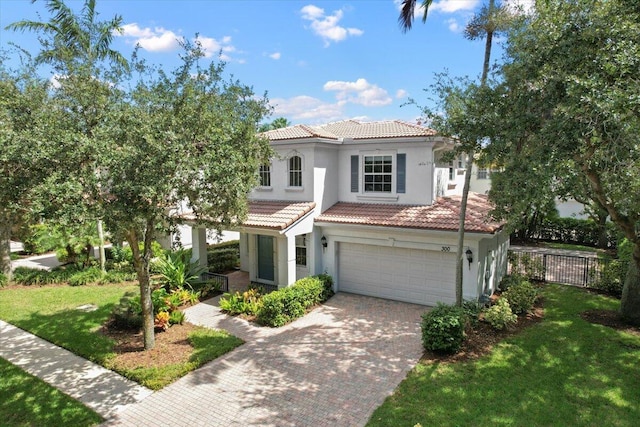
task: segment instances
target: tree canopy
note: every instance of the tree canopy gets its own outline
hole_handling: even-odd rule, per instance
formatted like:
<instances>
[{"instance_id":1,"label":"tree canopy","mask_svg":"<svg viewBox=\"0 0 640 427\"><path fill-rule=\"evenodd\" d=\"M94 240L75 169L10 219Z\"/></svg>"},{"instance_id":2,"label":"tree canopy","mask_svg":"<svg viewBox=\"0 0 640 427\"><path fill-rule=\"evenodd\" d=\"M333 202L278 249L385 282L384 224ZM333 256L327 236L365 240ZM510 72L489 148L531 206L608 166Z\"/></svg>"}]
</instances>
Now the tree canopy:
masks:
<instances>
[{"instance_id":1,"label":"tree canopy","mask_svg":"<svg viewBox=\"0 0 640 427\"><path fill-rule=\"evenodd\" d=\"M46 110L55 114L55 120L43 120L39 127L43 139L50 142L47 158L55 161L45 168L42 181L35 189L42 213L58 220L75 220L81 222L103 218L110 231L125 237L131 247L140 288L143 317L145 350L154 347L153 318L149 272L152 242L158 232L165 232L181 220L180 213L188 212L191 220L219 228L242 221L246 217L248 192L256 185L258 167L271 155L268 141L256 136L258 125L269 112L267 98L255 95L250 87L224 76L224 63L203 64L205 55L199 43L183 45L182 64L171 72L145 63L134 53L130 65L110 48L112 30L116 32L121 21L118 16L109 21L96 21L95 0L86 0L80 16L75 15L62 1L48 1L48 8L54 15L48 23L20 22L11 27L41 31L42 49L38 58L53 65L56 81L47 90L52 106ZM30 141L30 133L23 132L20 137Z\"/></svg>"},{"instance_id":2,"label":"tree canopy","mask_svg":"<svg viewBox=\"0 0 640 427\"><path fill-rule=\"evenodd\" d=\"M542 200L544 194L567 195L573 187L577 197L587 197L605 210L624 235L634 244L634 260L623 291L622 314L635 323L640 323L640 283L638 272L640 265L640 237L638 225L640 218L640 43L640 6L636 1L618 0L603 2L578 0L570 2L560 1L538 2L536 12L509 35L507 53L492 99L482 101L485 107L495 111L494 135L491 140L489 153L494 160L504 166L504 171L497 175L490 197L498 203L498 214L504 216L525 214L531 202Z\"/></svg>"}]
</instances>

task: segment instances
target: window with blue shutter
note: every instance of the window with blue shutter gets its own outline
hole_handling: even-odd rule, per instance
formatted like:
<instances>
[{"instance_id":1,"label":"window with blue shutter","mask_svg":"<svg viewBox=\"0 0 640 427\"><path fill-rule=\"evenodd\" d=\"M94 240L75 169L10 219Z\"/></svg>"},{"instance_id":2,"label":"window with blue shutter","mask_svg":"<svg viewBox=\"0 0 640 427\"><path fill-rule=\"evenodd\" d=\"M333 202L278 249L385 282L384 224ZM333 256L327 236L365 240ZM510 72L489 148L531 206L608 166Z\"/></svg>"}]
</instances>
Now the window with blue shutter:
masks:
<instances>
[{"instance_id":1,"label":"window with blue shutter","mask_svg":"<svg viewBox=\"0 0 640 427\"><path fill-rule=\"evenodd\" d=\"M406 154L402 153L403 154L397 154L397 168L396 166L397 174L397 186L396 193L406 193Z\"/></svg>"},{"instance_id":2,"label":"window with blue shutter","mask_svg":"<svg viewBox=\"0 0 640 427\"><path fill-rule=\"evenodd\" d=\"M359 192L359 155L352 155L351 158L351 192Z\"/></svg>"}]
</instances>

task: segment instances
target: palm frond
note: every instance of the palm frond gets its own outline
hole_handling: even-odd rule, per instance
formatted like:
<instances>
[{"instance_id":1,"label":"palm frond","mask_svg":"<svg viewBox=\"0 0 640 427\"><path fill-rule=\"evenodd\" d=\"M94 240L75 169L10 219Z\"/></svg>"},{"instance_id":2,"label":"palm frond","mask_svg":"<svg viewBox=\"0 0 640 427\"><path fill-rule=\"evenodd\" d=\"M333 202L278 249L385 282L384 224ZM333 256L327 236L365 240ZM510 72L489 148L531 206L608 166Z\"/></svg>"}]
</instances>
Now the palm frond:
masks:
<instances>
[{"instance_id":1,"label":"palm frond","mask_svg":"<svg viewBox=\"0 0 640 427\"><path fill-rule=\"evenodd\" d=\"M412 28L413 21L415 13L415 9L417 0L403 0L400 13L398 20L401 28L403 32L406 32ZM422 23L426 22L428 11L433 1L434 0L422 0L421 6L424 10L422 18Z\"/></svg>"}]
</instances>

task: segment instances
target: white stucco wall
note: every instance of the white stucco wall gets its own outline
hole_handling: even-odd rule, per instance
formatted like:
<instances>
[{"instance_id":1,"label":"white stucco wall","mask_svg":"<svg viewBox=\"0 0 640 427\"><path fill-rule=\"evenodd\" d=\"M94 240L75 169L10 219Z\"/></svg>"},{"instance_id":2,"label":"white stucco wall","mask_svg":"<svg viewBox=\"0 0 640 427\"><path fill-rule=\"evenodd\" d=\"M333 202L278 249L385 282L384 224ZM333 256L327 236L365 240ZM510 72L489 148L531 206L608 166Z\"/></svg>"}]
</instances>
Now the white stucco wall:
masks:
<instances>
[{"instance_id":1,"label":"white stucco wall","mask_svg":"<svg viewBox=\"0 0 640 427\"><path fill-rule=\"evenodd\" d=\"M426 140L420 142L371 143L351 142L345 142L340 151L339 158L339 200L343 202L363 203L389 203L427 205L432 203L434 182L433 169L433 150L434 141ZM393 155L392 174L392 193L364 193L363 176L363 156L369 155ZM397 163L396 155L400 153L406 154L406 193L396 193ZM359 174L359 193L351 192L351 155L360 155Z\"/></svg>"}]
</instances>

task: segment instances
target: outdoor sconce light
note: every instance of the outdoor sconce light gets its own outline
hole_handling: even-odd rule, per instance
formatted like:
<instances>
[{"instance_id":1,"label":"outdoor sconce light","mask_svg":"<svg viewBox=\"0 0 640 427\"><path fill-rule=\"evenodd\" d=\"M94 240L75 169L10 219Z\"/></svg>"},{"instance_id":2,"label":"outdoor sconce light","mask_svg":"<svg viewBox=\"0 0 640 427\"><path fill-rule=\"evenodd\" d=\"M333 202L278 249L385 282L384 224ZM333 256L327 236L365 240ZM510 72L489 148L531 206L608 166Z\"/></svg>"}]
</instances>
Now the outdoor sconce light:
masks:
<instances>
[{"instance_id":1,"label":"outdoor sconce light","mask_svg":"<svg viewBox=\"0 0 640 427\"><path fill-rule=\"evenodd\" d=\"M327 248L328 245L327 240L325 236L322 236L321 239L321 244L323 248Z\"/></svg>"},{"instance_id":2,"label":"outdoor sconce light","mask_svg":"<svg viewBox=\"0 0 640 427\"><path fill-rule=\"evenodd\" d=\"M469 249L467 249L465 253L466 254L466 258L469 264L469 270L473 260L473 254L471 250Z\"/></svg>"}]
</instances>

